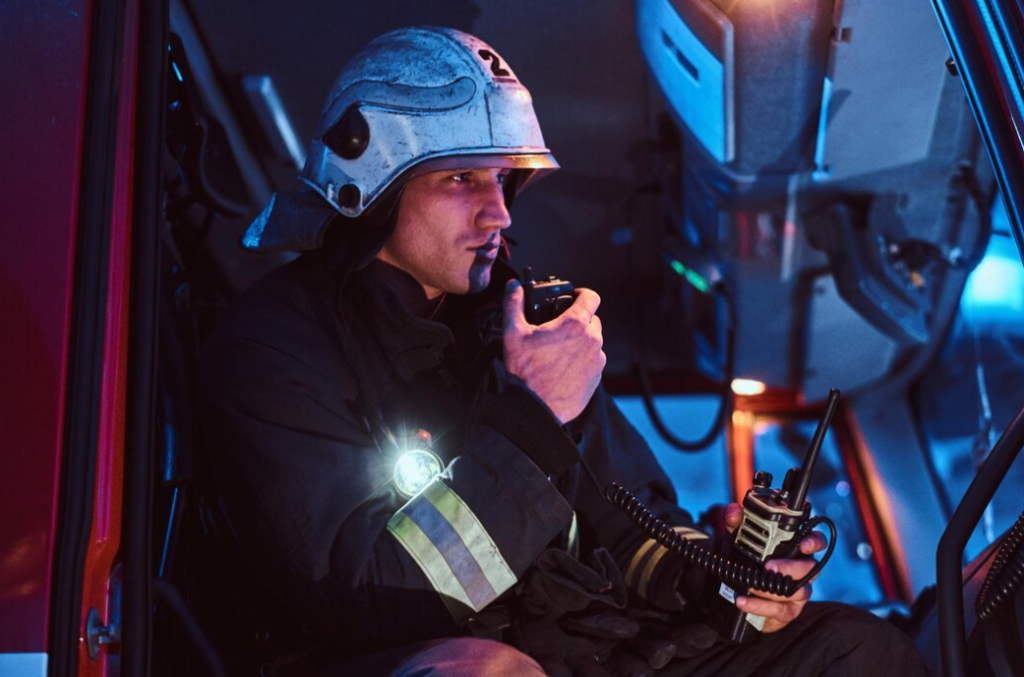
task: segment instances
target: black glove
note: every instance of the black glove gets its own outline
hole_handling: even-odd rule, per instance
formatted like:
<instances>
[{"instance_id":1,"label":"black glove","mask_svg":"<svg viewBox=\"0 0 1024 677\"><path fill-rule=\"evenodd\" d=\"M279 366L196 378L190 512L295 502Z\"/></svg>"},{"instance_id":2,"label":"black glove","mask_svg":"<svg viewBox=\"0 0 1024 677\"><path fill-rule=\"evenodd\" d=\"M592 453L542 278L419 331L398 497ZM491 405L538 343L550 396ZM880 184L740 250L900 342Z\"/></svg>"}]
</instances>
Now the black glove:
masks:
<instances>
[{"instance_id":1,"label":"black glove","mask_svg":"<svg viewBox=\"0 0 1024 677\"><path fill-rule=\"evenodd\" d=\"M516 590L519 600L519 613L512 622L511 642L533 657L551 677L651 677L674 658L696 655L713 645L717 636L706 624L689 621L689 614L655 609L627 608L627 595L620 571L609 553L603 549L595 550L584 564L563 551L551 549L544 552Z\"/></svg>"},{"instance_id":2,"label":"black glove","mask_svg":"<svg viewBox=\"0 0 1024 677\"><path fill-rule=\"evenodd\" d=\"M606 640L592 637L572 635L567 633L556 620L532 617L513 625L513 641L518 648L532 657L550 677L617 677L604 669L601 664L607 659L613 644Z\"/></svg>"},{"instance_id":3,"label":"black glove","mask_svg":"<svg viewBox=\"0 0 1024 677\"><path fill-rule=\"evenodd\" d=\"M641 626L624 612L627 596L618 567L605 549L595 550L585 565L561 550L550 549L540 555L535 565L517 589L522 611L513 624L512 638L517 647L532 656L552 677L615 677L600 665L606 661L617 644L636 635Z\"/></svg>"},{"instance_id":4,"label":"black glove","mask_svg":"<svg viewBox=\"0 0 1024 677\"><path fill-rule=\"evenodd\" d=\"M604 548L593 551L586 565L563 551L555 549L547 549L538 557L535 564L519 587L519 595L525 612L532 616L554 619L588 609L593 605L610 610L623 610L626 605L627 594L618 568L610 554Z\"/></svg>"},{"instance_id":5,"label":"black glove","mask_svg":"<svg viewBox=\"0 0 1024 677\"><path fill-rule=\"evenodd\" d=\"M640 623L640 632L634 637L615 646L606 664L607 669L620 677L650 677L677 657L684 658L703 652L715 643L717 634L706 624L688 620L685 614L653 610L629 609L629 616Z\"/></svg>"}]
</instances>

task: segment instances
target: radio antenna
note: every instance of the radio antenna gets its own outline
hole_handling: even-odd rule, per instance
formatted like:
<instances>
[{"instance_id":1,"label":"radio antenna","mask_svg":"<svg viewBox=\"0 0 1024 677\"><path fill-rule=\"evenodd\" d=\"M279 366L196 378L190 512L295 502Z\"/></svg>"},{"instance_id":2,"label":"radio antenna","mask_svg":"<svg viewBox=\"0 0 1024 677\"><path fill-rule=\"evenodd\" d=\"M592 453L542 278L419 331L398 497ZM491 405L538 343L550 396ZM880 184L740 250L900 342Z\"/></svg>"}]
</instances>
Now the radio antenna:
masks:
<instances>
[{"instance_id":1,"label":"radio antenna","mask_svg":"<svg viewBox=\"0 0 1024 677\"><path fill-rule=\"evenodd\" d=\"M840 391L833 387L829 393L824 416L819 422L801 469L797 486L792 493L792 500L789 504L793 510L801 510L809 488L811 477L824 441L825 435L837 408L840 397Z\"/></svg>"}]
</instances>

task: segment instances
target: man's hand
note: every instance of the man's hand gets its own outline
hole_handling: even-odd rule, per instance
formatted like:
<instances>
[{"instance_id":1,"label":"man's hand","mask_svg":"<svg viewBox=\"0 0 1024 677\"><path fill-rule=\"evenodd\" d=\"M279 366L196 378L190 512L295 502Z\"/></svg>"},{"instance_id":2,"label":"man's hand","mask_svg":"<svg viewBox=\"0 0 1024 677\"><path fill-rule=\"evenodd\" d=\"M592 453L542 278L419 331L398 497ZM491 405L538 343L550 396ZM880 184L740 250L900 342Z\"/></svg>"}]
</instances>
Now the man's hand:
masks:
<instances>
[{"instance_id":1,"label":"man's hand","mask_svg":"<svg viewBox=\"0 0 1024 677\"><path fill-rule=\"evenodd\" d=\"M567 423L581 414L598 386L607 359L604 353L601 321L595 314L600 304L600 297L592 290L576 288L576 298L572 306L552 321L536 326L529 324L524 317L524 292L521 284L511 280L506 287L504 314L504 340L505 362L507 370L525 382L528 387L545 402L562 424Z\"/></svg>"},{"instance_id":2,"label":"man's hand","mask_svg":"<svg viewBox=\"0 0 1024 677\"><path fill-rule=\"evenodd\" d=\"M784 597L754 590L750 591L752 596L737 595L736 606L742 611L765 617L764 633L770 633L780 630L799 616L811 595L811 585L807 584L791 597ZM815 562L809 559L799 560L777 559L766 563L765 568L791 577L796 580L804 577L813 567ZM826 545L824 535L819 532L813 532L800 542L800 552L805 555L811 555L825 549ZM743 508L739 503L730 503L725 510L725 524L731 534L742 522Z\"/></svg>"}]
</instances>

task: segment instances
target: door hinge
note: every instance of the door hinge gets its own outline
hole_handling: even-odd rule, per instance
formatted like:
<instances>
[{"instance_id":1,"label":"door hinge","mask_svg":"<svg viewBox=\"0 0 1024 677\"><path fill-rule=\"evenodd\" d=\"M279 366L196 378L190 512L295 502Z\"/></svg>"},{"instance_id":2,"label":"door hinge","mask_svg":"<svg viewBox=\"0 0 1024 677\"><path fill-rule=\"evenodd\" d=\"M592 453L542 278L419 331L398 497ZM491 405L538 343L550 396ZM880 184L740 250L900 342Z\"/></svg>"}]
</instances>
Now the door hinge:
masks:
<instances>
[{"instance_id":1,"label":"door hinge","mask_svg":"<svg viewBox=\"0 0 1024 677\"><path fill-rule=\"evenodd\" d=\"M105 625L97 608L90 608L86 621L85 630L85 637L90 659L99 660L101 646L120 643L122 626L121 619L121 608L122 586L121 566L117 565L113 570L108 585L108 621Z\"/></svg>"}]
</instances>

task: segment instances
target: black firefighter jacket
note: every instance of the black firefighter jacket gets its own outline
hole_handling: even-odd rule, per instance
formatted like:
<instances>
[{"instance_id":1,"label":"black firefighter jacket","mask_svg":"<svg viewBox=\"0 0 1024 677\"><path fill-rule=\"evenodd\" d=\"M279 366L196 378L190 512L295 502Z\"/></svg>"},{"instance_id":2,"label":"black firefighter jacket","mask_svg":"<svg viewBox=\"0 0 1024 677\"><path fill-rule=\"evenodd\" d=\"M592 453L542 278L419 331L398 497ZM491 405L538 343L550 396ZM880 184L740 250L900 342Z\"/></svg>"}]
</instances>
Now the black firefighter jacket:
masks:
<instances>
[{"instance_id":1,"label":"black firefighter jacket","mask_svg":"<svg viewBox=\"0 0 1024 677\"><path fill-rule=\"evenodd\" d=\"M662 608L679 609L690 594L677 592L681 561L641 533L617 507L607 502L581 472L577 460L582 455L603 484L616 479L687 536L700 538L647 445L601 388L578 420L563 428L541 400L500 367L501 297L511 269L499 259L490 289L477 295L446 299L441 322L421 319L405 310L392 286L381 282L378 262L342 281L317 250L271 273L242 296L209 339L201 359L199 396L204 434L219 502L247 559L294 612L353 651L387 647L429 638L465 634L467 622L514 586L548 547L610 550L632 593ZM417 429L429 430L445 467L443 474L410 500L397 492L393 475L402 437Z\"/></svg>"}]
</instances>

